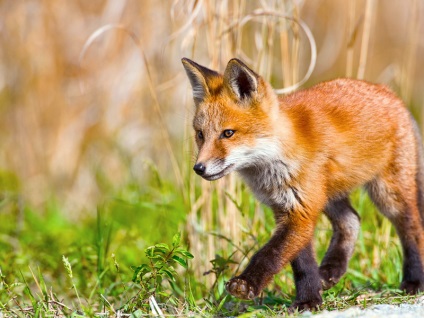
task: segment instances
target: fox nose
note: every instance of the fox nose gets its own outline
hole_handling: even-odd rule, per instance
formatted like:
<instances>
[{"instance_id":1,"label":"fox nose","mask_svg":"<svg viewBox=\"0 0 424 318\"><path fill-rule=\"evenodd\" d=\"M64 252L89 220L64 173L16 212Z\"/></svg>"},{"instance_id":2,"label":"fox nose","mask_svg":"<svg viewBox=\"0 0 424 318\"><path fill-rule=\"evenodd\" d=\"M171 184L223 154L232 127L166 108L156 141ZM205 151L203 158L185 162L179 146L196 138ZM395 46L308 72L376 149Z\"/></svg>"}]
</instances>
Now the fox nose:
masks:
<instances>
[{"instance_id":1,"label":"fox nose","mask_svg":"<svg viewBox=\"0 0 424 318\"><path fill-rule=\"evenodd\" d=\"M195 172L199 175L203 175L206 169L205 165L202 163L196 163L193 168Z\"/></svg>"}]
</instances>

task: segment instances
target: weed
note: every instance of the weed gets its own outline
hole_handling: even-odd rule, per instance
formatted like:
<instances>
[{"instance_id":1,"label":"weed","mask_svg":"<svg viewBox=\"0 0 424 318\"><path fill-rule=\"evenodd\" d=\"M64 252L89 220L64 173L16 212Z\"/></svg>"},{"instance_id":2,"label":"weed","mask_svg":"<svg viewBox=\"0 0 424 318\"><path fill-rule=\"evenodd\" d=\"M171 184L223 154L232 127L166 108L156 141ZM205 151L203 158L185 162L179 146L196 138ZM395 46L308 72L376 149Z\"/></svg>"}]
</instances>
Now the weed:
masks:
<instances>
[{"instance_id":1,"label":"weed","mask_svg":"<svg viewBox=\"0 0 424 318\"><path fill-rule=\"evenodd\" d=\"M177 234L173 237L171 246L164 243L159 243L153 246L147 247L144 251L149 263L145 263L133 268L134 272L132 281L140 285L140 291L132 300L132 306L137 306L143 309L143 311L149 312L151 299L156 299L161 303L166 303L171 300L173 294L164 286L164 282L167 282L173 292L178 292L179 287L175 284L178 273L175 267L177 264L185 269L188 269L187 259L192 259L194 256L180 245L181 235Z\"/></svg>"}]
</instances>

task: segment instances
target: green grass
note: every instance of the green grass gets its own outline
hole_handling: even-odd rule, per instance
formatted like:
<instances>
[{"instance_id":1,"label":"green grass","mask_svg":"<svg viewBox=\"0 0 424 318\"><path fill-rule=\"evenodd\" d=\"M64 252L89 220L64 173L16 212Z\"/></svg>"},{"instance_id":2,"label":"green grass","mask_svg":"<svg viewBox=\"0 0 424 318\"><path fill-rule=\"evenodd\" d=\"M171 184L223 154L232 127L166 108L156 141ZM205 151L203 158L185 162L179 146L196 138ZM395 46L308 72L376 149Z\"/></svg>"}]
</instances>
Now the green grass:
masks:
<instances>
[{"instance_id":1,"label":"green grass","mask_svg":"<svg viewBox=\"0 0 424 318\"><path fill-rule=\"evenodd\" d=\"M17 191L4 192L1 198L0 253L0 310L3 314L20 316L33 315L45 317L54 314L90 317L102 315L114 315L119 311L124 314L132 314L136 317L150 312L148 297L154 295L164 313L175 315L222 315L263 316L284 314L292 301L295 293L290 267L286 268L265 291L261 298L248 302L238 300L225 293L224 284L239 268L236 254L251 255L253 251L265 242L272 228L271 213L264 207L266 224L252 226L244 235L253 238L241 244L218 233L208 233L219 241L231 243L219 250L214 260L201 260L200 264L209 277L209 283L202 277L196 276L192 260L185 258L183 254L168 263L155 263L161 256L165 258L164 246L171 246L174 234L182 232L181 248L185 251L187 234L191 229L186 226L187 205L174 184L158 176L148 182L149 186L142 188L135 183L130 183L110 193L98 207L97 211L86 211L84 216L74 218L64 214L59 203L53 199L42 209L25 205L20 199ZM362 219L362 226L354 255L347 273L337 285L323 294L324 298L323 310L345 309L353 305L363 307L373 304L413 302L415 298L403 295L397 288L401 278L402 259L398 240L390 223L378 213L362 191L356 191L352 196L352 200ZM322 258L331 235L328 221L323 218L317 227L315 245L318 258ZM241 190L247 206L239 208L247 216L255 211L255 202L246 190ZM142 267L145 276L134 278L134 270ZM145 254L145 249L156 244L156 254ZM202 256L194 255L195 259Z\"/></svg>"}]
</instances>

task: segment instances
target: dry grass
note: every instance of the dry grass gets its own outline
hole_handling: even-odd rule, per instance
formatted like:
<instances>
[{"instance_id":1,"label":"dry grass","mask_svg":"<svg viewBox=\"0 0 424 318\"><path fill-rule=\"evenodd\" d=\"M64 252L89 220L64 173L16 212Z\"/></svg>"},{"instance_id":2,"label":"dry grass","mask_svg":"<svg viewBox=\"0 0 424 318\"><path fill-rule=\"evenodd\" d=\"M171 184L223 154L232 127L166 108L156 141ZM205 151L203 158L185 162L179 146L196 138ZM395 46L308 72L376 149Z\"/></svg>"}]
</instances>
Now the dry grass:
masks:
<instances>
[{"instance_id":1,"label":"dry grass","mask_svg":"<svg viewBox=\"0 0 424 318\"><path fill-rule=\"evenodd\" d=\"M128 171L128 163L121 165L126 155L135 173L145 160L152 160L163 171L172 170L181 185L183 179L181 166L185 165L179 147L190 134L183 132L189 124L191 103L179 62L181 56L191 57L213 68L222 69L229 58L236 56L242 57L277 87L291 86L308 73L310 62L310 45L304 31L295 23L307 23L318 45L318 65L309 83L346 74L374 81L381 79L392 84L408 102L418 106L422 103L423 80L421 75L423 61L419 58L423 49L422 24L423 5L418 0L410 0L410 6L391 3L380 4L373 0L338 3L319 1L313 4L272 1L223 1L216 5L213 1L135 2L100 1L88 4L82 2L64 3L34 1L25 2L5 1L1 4L1 95L1 162L3 169L16 173L22 182L22 193L36 203L41 203L51 191L66 197L71 194L77 207L96 202L101 192L93 178L93 165L103 164L118 183ZM169 156L178 158L170 161L162 155L162 147L156 147L164 142Z\"/></svg>"}]
</instances>

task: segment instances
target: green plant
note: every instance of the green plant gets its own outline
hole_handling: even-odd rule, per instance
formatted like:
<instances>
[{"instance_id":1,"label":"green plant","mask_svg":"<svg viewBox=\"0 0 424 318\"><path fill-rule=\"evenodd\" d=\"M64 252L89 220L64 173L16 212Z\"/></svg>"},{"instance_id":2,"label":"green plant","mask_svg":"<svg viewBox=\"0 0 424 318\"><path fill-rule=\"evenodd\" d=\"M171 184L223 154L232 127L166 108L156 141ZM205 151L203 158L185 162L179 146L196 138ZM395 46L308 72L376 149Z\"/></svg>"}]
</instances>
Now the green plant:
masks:
<instances>
[{"instance_id":1,"label":"green plant","mask_svg":"<svg viewBox=\"0 0 424 318\"><path fill-rule=\"evenodd\" d=\"M149 300L151 297L158 298L161 304L170 299L173 295L165 285L164 282L168 282L172 292L177 293L180 288L175 284L178 273L175 267L178 265L186 269L188 268L187 260L193 258L193 255L180 245L181 241L181 235L179 233L173 236L172 245L161 243L148 247L144 251L149 263L145 263L133 268L134 272L132 281L140 285L141 289L137 296L141 306L144 309L148 308Z\"/></svg>"},{"instance_id":2,"label":"green plant","mask_svg":"<svg viewBox=\"0 0 424 318\"><path fill-rule=\"evenodd\" d=\"M69 278L72 284L72 288L74 289L76 297L77 297L80 308L82 307L82 305L80 297L77 289L73 279L73 273L71 264L68 259L68 258L63 255L62 258L63 263Z\"/></svg>"}]
</instances>

